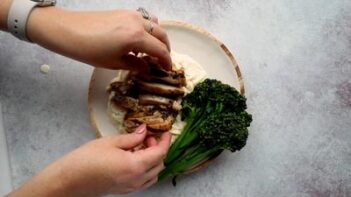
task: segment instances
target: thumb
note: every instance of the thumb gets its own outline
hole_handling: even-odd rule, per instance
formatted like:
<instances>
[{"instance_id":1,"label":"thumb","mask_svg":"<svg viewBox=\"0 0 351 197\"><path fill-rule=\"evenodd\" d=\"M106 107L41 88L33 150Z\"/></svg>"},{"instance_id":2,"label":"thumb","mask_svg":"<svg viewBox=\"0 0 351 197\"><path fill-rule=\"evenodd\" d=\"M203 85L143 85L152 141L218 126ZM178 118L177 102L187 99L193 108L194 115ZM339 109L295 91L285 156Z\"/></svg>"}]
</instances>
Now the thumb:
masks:
<instances>
[{"instance_id":1,"label":"thumb","mask_svg":"<svg viewBox=\"0 0 351 197\"><path fill-rule=\"evenodd\" d=\"M115 141L115 145L120 148L122 149L129 150L143 143L144 140L146 136L146 124L143 124L138 127L137 127L133 133L116 136Z\"/></svg>"}]
</instances>

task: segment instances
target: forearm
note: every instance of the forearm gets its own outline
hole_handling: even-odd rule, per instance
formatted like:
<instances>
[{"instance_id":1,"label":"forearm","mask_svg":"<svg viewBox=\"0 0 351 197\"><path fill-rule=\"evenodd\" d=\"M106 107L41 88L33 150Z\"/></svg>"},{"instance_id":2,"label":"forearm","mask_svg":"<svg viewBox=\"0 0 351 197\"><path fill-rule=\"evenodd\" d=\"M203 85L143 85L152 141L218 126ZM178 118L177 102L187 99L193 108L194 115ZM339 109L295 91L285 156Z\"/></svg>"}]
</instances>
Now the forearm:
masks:
<instances>
[{"instance_id":1,"label":"forearm","mask_svg":"<svg viewBox=\"0 0 351 197\"><path fill-rule=\"evenodd\" d=\"M48 166L43 170L24 184L6 196L7 197L20 197L24 196L29 197L63 197L61 196L70 197L74 197L78 196L91 197L99 196L109 191L110 182L106 182L106 177L101 175L95 178L86 178L93 174L99 172L89 165L83 168L80 168L80 162L85 161L74 154L78 151L76 150L56 161ZM86 150L83 157L92 153Z\"/></svg>"},{"instance_id":2,"label":"forearm","mask_svg":"<svg viewBox=\"0 0 351 197\"><path fill-rule=\"evenodd\" d=\"M0 30L5 31L7 30L7 18L9 9L12 2L12 0L0 0Z\"/></svg>"},{"instance_id":3,"label":"forearm","mask_svg":"<svg viewBox=\"0 0 351 197\"><path fill-rule=\"evenodd\" d=\"M30 197L41 196L53 196L51 197L60 196L66 196L67 191L65 191L65 187L64 184L65 184L62 179L62 171L61 171L59 166L58 166L54 163L45 169L29 181L19 188L7 195L7 197L15 197L26 196ZM53 168L58 168L54 170L53 169Z\"/></svg>"}]
</instances>

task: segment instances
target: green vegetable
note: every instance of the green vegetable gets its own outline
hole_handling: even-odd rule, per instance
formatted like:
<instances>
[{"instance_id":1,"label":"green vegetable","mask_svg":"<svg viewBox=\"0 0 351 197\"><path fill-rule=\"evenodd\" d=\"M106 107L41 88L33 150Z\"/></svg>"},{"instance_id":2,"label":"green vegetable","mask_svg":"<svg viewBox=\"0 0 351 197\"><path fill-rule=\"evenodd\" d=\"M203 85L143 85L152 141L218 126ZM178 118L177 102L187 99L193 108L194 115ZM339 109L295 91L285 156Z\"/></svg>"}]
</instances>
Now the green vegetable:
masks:
<instances>
[{"instance_id":1,"label":"green vegetable","mask_svg":"<svg viewBox=\"0 0 351 197\"><path fill-rule=\"evenodd\" d=\"M165 169L159 175L159 181L171 176L175 176L207 159L212 157L218 154L222 151L226 149L233 152L240 149L245 146L248 135L248 128L252 120L251 115L246 112L246 99L236 89L217 80L211 79L206 79L205 81L198 84L191 93L185 96L182 102L182 107L181 118L186 121L186 125L181 133L172 145L165 159Z\"/></svg>"}]
</instances>

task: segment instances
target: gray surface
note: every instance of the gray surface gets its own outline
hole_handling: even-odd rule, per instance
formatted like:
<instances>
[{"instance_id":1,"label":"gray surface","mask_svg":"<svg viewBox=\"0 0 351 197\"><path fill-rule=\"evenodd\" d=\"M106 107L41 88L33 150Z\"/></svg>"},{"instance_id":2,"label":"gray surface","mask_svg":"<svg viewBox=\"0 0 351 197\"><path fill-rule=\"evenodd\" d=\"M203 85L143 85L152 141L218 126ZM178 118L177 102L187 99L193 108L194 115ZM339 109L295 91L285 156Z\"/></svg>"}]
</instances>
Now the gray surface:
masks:
<instances>
[{"instance_id":1,"label":"gray surface","mask_svg":"<svg viewBox=\"0 0 351 197\"><path fill-rule=\"evenodd\" d=\"M119 7L135 8L141 5L158 14L161 19L179 19L202 26L214 34L225 43L235 55L243 73L247 93L249 109L254 118L247 146L241 151L232 155L224 154L208 169L180 179L176 189L166 183L156 186L140 194L132 194L131 196L279 196L351 196L351 11L351 2L347 0L328 1L324 0L277 0L255 1L250 0L220 1L209 0L195 1L123 1L107 0L103 1L91 0L64 0L59 3L69 8L88 9L97 9ZM91 68L85 65L49 52L36 46L17 41L9 35L2 33L0 37L0 99L4 106L4 122L11 156L13 184L19 185L46 165L65 153L94 138L88 119L86 97ZM44 63L50 64L52 69L48 75L39 74L39 66Z\"/></svg>"},{"instance_id":2,"label":"gray surface","mask_svg":"<svg viewBox=\"0 0 351 197\"><path fill-rule=\"evenodd\" d=\"M0 178L1 182L0 187L0 196L2 196L6 194L12 190L11 175L10 167L9 162L9 158L8 153L6 140L5 136L5 132L3 128L2 108L0 102Z\"/></svg>"}]
</instances>

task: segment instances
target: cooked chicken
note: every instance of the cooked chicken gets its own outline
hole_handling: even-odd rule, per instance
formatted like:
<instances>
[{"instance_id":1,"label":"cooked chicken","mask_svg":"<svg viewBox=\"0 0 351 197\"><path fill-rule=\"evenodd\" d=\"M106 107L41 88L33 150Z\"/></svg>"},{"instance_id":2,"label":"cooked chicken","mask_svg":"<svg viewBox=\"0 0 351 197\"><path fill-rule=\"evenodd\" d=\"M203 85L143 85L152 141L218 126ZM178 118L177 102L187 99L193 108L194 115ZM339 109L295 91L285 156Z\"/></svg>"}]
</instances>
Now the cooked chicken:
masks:
<instances>
[{"instance_id":1,"label":"cooked chicken","mask_svg":"<svg viewBox=\"0 0 351 197\"><path fill-rule=\"evenodd\" d=\"M166 120L165 118L163 122L161 122L152 124L148 124L147 127L151 130L156 132L159 131L167 131L171 129L173 124L175 120L174 116L168 116Z\"/></svg>"},{"instance_id":2,"label":"cooked chicken","mask_svg":"<svg viewBox=\"0 0 351 197\"><path fill-rule=\"evenodd\" d=\"M128 96L118 95L116 94L113 98L114 103L117 105L133 111L137 111L138 109L138 102L139 104L138 100Z\"/></svg>"},{"instance_id":3,"label":"cooked chicken","mask_svg":"<svg viewBox=\"0 0 351 197\"><path fill-rule=\"evenodd\" d=\"M125 82L115 81L117 82L112 82L109 87L108 91L110 92L113 91L111 90L116 91L123 95L126 95L131 88L134 84L134 82L130 80L129 80Z\"/></svg>"},{"instance_id":4,"label":"cooked chicken","mask_svg":"<svg viewBox=\"0 0 351 197\"><path fill-rule=\"evenodd\" d=\"M147 82L140 80L136 80L137 85L140 89L145 91L151 93L162 95L177 96L183 96L185 92L184 91L184 90L178 87L171 86L158 83Z\"/></svg>"},{"instance_id":5,"label":"cooked chicken","mask_svg":"<svg viewBox=\"0 0 351 197\"><path fill-rule=\"evenodd\" d=\"M157 132L167 131L171 129L177 115L181 109L181 104L177 101L179 97L183 96L185 93L182 87L185 86L185 75L183 70L166 71L159 65L155 59L146 56L141 58L149 64L151 72L150 78L146 79L134 73L123 74L123 81L119 80L112 81L107 91L111 94L112 100L115 104L128 110L125 116L123 125L126 129L126 131L131 132L141 124L145 123L150 131Z\"/></svg>"},{"instance_id":6,"label":"cooked chicken","mask_svg":"<svg viewBox=\"0 0 351 197\"><path fill-rule=\"evenodd\" d=\"M136 122L128 120L125 120L123 123L124 128L125 126L126 131L130 133L134 131L141 123Z\"/></svg>"},{"instance_id":7,"label":"cooked chicken","mask_svg":"<svg viewBox=\"0 0 351 197\"><path fill-rule=\"evenodd\" d=\"M164 105L171 108L176 111L180 111L181 109L181 105L176 101L172 99L167 98L160 96L152 95L148 94L146 95L139 95L139 104L144 105Z\"/></svg>"},{"instance_id":8,"label":"cooked chicken","mask_svg":"<svg viewBox=\"0 0 351 197\"><path fill-rule=\"evenodd\" d=\"M130 128L127 130L131 130L135 128L139 125L145 123L150 130L158 132L161 131L165 131L171 129L173 124L175 120L174 116L171 114L167 114L166 116L159 111L156 111L152 113L152 114L148 112L138 112L130 113L126 115L124 123L125 127Z\"/></svg>"},{"instance_id":9,"label":"cooked chicken","mask_svg":"<svg viewBox=\"0 0 351 197\"><path fill-rule=\"evenodd\" d=\"M161 116L153 115L148 115L150 116L136 117L129 117L124 120L129 121L131 121L139 123L144 123L148 125L153 124L161 123L165 121L164 120Z\"/></svg>"},{"instance_id":10,"label":"cooked chicken","mask_svg":"<svg viewBox=\"0 0 351 197\"><path fill-rule=\"evenodd\" d=\"M182 70L177 70L167 71L162 68L163 67L155 66L151 66L150 70L151 76L151 80L154 81L168 84L172 85L181 86L179 87L184 86L186 85L186 81L184 71Z\"/></svg>"},{"instance_id":11,"label":"cooked chicken","mask_svg":"<svg viewBox=\"0 0 351 197\"><path fill-rule=\"evenodd\" d=\"M111 93L112 89L121 89L121 91L128 89L129 89L132 84L130 83L133 81L128 81L130 82L126 83L128 79L130 76L130 71L124 70L120 70L117 77L113 79L107 89L107 92Z\"/></svg>"},{"instance_id":12,"label":"cooked chicken","mask_svg":"<svg viewBox=\"0 0 351 197\"><path fill-rule=\"evenodd\" d=\"M151 76L151 81L163 83L170 84L170 85L183 86L185 85L185 79L181 77L177 77L167 76L163 77Z\"/></svg>"}]
</instances>

